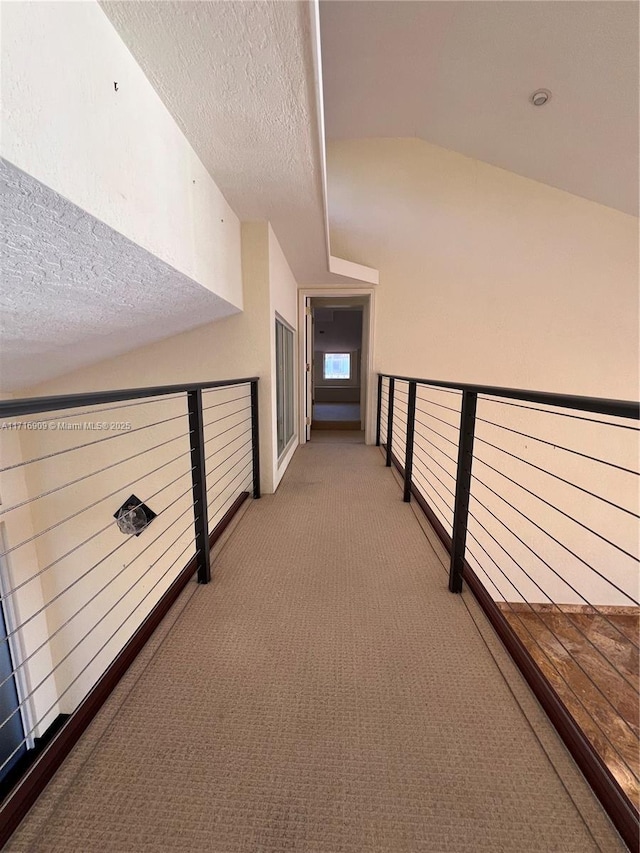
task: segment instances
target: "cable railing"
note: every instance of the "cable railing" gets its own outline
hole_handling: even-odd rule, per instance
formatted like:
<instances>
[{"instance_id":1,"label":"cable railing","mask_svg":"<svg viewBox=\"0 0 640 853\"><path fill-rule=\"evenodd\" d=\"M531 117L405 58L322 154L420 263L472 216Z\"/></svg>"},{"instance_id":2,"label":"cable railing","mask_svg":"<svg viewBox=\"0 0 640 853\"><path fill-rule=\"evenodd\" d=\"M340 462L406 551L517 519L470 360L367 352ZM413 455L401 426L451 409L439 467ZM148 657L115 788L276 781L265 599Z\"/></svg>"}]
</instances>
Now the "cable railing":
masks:
<instances>
[{"instance_id":1,"label":"cable railing","mask_svg":"<svg viewBox=\"0 0 640 853\"><path fill-rule=\"evenodd\" d=\"M4 843L191 578L204 585L211 579L210 550L248 495L260 498L257 378L178 386L169 386L0 402L0 760L0 845Z\"/></svg>"},{"instance_id":2,"label":"cable railing","mask_svg":"<svg viewBox=\"0 0 640 853\"><path fill-rule=\"evenodd\" d=\"M628 845L637 850L640 783L638 651L640 614L638 458L640 407L638 403L450 383L380 374L378 384L378 416L376 442L382 448L387 466L395 465L404 479L404 501L416 500L450 554L448 589L458 594L466 581Z\"/></svg>"}]
</instances>

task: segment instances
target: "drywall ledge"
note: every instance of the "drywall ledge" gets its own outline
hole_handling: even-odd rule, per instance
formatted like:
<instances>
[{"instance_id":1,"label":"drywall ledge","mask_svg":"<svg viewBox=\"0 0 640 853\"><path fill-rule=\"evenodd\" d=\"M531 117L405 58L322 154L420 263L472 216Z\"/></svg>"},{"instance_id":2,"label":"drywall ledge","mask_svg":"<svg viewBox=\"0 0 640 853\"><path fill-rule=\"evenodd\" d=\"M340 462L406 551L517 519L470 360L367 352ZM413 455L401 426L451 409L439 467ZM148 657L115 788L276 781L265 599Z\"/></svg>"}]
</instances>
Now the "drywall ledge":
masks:
<instances>
[{"instance_id":1,"label":"drywall ledge","mask_svg":"<svg viewBox=\"0 0 640 853\"><path fill-rule=\"evenodd\" d=\"M0 158L0 218L3 224L1 337L0 344L1 381L3 390L24 388L239 312L237 308L6 161Z\"/></svg>"},{"instance_id":2,"label":"drywall ledge","mask_svg":"<svg viewBox=\"0 0 640 853\"><path fill-rule=\"evenodd\" d=\"M330 255L329 260L329 272L375 285L379 284L379 271L373 268L369 267Z\"/></svg>"}]
</instances>

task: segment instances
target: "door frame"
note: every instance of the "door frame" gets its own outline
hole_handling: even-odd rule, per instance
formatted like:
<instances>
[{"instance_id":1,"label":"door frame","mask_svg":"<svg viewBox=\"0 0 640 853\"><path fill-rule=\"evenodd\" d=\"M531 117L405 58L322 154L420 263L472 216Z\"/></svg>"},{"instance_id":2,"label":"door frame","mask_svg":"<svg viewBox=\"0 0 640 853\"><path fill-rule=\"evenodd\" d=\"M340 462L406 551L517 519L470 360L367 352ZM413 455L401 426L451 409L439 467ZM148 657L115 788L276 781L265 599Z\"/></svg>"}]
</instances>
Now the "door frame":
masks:
<instances>
[{"instance_id":1,"label":"door frame","mask_svg":"<svg viewBox=\"0 0 640 853\"><path fill-rule=\"evenodd\" d=\"M306 354L307 340L307 331L305 309L307 298L344 298L363 297L363 320L361 364L361 416L364 424L365 444L375 444L375 431L377 380L373 370L374 358L375 300L375 287L364 287L317 286L299 288L299 328L302 332L299 336L299 381L300 444L307 442L307 427L305 419L305 405L307 390Z\"/></svg>"}]
</instances>

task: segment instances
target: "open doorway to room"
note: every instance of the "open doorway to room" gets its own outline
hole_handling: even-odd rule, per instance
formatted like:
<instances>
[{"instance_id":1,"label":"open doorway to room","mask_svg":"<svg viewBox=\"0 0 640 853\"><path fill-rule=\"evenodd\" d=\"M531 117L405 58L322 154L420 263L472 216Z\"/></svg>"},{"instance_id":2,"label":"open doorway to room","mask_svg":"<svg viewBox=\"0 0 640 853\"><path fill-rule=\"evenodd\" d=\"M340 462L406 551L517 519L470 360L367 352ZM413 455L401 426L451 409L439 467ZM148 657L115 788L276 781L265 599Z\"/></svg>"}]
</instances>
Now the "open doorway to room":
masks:
<instances>
[{"instance_id":1,"label":"open doorway to room","mask_svg":"<svg viewBox=\"0 0 640 853\"><path fill-rule=\"evenodd\" d=\"M361 430L362 351L363 329L363 307L356 305L341 306L337 300L330 300L331 306L323 305L327 300L311 299L313 339L313 387L312 430Z\"/></svg>"},{"instance_id":2,"label":"open doorway to room","mask_svg":"<svg viewBox=\"0 0 640 853\"><path fill-rule=\"evenodd\" d=\"M346 437L364 442L370 381L369 351L371 315L371 297L369 293L353 293L343 295L304 295L305 327L305 384L304 388L306 439L328 440L338 432Z\"/></svg>"}]
</instances>

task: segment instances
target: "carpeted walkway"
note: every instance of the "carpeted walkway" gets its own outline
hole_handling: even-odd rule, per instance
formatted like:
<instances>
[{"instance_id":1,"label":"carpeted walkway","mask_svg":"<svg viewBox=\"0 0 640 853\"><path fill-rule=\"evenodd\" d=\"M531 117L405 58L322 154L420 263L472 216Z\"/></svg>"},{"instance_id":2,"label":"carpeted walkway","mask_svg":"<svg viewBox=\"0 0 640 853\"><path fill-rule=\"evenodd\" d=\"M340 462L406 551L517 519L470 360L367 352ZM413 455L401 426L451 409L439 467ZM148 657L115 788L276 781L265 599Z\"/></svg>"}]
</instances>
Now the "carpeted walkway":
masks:
<instances>
[{"instance_id":1,"label":"carpeted walkway","mask_svg":"<svg viewBox=\"0 0 640 853\"><path fill-rule=\"evenodd\" d=\"M312 442L299 449L277 495L252 503L216 558L214 582L206 588L190 585L145 655L19 829L8 848L14 851L146 851L365 853L540 851L565 853L624 849L588 789L468 597L449 595L439 555L375 449L350 442Z\"/></svg>"}]
</instances>

